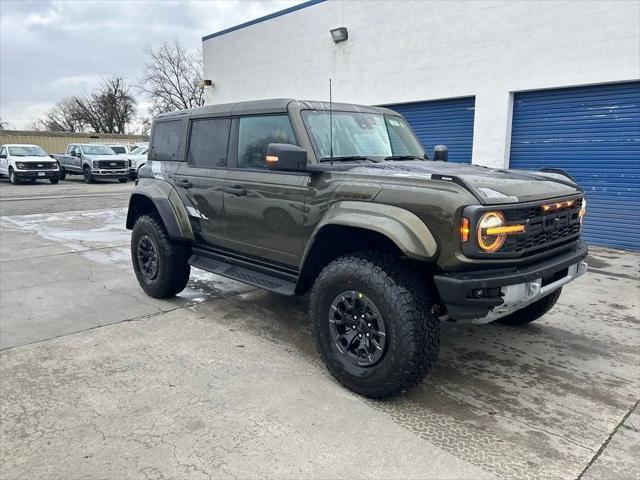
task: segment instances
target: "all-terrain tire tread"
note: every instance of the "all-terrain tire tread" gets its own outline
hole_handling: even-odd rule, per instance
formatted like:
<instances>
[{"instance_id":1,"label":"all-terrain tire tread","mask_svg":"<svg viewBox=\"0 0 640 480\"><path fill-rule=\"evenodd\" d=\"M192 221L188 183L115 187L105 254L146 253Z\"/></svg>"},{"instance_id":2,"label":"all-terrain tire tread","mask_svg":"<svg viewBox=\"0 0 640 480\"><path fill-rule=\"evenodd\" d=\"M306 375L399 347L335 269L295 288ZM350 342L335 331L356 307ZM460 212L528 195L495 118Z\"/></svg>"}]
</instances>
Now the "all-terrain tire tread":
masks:
<instances>
[{"instance_id":1,"label":"all-terrain tire tread","mask_svg":"<svg viewBox=\"0 0 640 480\"><path fill-rule=\"evenodd\" d=\"M145 228L156 233L154 239L157 243L159 260L165 266L162 270L163 276L158 282L151 285L139 280L140 285L146 293L155 298L169 298L184 290L189 280L190 274L190 265L188 261L190 254L189 247L170 238L162 222L155 214L145 214L137 218L132 232L131 255L136 276L140 275L136 259L136 253L137 244L134 240L139 230Z\"/></svg>"},{"instance_id":2,"label":"all-terrain tire tread","mask_svg":"<svg viewBox=\"0 0 640 480\"><path fill-rule=\"evenodd\" d=\"M331 359L327 358L321 347L318 332L318 321L323 321L318 311L323 284L345 272L353 272L357 269L363 271L370 282L382 282L383 291L387 292L394 311L401 312L399 325L398 340L402 345L399 350L404 352L403 368L382 383L370 388L347 386L357 392L368 397L380 399L392 396L408 389L420 381L432 368L435 363L439 349L439 321L431 311L434 302L429 293L427 287L419 276L403 264L399 258L384 253L367 251L351 254L338 258L325 267L317 278L312 290L310 300L310 309L316 347L329 367L330 372L341 382L345 383L343 378L337 375L331 364Z\"/></svg>"}]
</instances>

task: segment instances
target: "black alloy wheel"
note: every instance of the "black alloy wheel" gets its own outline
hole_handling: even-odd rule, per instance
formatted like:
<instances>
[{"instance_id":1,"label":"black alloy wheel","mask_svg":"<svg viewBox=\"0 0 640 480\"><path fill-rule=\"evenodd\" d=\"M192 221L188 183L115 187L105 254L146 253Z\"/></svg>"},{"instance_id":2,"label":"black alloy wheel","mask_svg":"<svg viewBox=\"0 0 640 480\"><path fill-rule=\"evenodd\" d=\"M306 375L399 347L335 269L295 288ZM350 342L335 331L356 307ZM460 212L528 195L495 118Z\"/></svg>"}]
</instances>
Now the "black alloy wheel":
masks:
<instances>
[{"instance_id":1,"label":"black alloy wheel","mask_svg":"<svg viewBox=\"0 0 640 480\"><path fill-rule=\"evenodd\" d=\"M144 235L139 238L137 249L138 249L138 253L137 257L140 270L144 279L147 283L151 283L157 277L158 273L159 260L158 257L158 249L154 241L148 236L148 235Z\"/></svg>"},{"instance_id":2,"label":"black alloy wheel","mask_svg":"<svg viewBox=\"0 0 640 480\"><path fill-rule=\"evenodd\" d=\"M340 293L332 302L329 314L330 329L332 337L338 350L354 364L360 367L369 367L374 365L381 359L385 352L386 342L386 326L383 318L378 308L367 296L360 292L351 290Z\"/></svg>"}]
</instances>

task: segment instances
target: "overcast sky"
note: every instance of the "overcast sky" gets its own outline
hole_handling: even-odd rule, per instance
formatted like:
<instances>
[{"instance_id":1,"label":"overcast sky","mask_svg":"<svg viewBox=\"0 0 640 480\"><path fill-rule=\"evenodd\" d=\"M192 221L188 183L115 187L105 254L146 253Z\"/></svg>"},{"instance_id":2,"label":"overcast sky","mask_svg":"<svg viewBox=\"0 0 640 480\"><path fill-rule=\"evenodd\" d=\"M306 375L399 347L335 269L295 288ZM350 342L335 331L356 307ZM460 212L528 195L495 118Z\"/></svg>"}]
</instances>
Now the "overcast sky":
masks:
<instances>
[{"instance_id":1,"label":"overcast sky","mask_svg":"<svg viewBox=\"0 0 640 480\"><path fill-rule=\"evenodd\" d=\"M66 96L86 92L102 78L115 74L125 76L132 85L136 84L140 76L144 58L143 49L144 45L157 46L164 41L176 39L191 49L202 48L200 37L297 4L299 0L135 1L118 0L104 1L35 0L0 0L0 116L11 128L24 129L41 117L59 100ZM136 92L142 111L149 101Z\"/></svg>"}]
</instances>

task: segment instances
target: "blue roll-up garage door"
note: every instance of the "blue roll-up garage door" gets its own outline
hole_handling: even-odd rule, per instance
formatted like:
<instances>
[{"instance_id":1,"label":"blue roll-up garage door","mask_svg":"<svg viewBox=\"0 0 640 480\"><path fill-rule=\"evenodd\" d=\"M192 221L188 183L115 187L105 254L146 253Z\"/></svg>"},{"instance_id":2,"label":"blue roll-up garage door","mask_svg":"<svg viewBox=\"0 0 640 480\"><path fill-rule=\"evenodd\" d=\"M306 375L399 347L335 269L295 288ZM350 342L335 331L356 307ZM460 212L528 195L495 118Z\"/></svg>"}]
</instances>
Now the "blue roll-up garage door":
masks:
<instances>
[{"instance_id":1,"label":"blue roll-up garage door","mask_svg":"<svg viewBox=\"0 0 640 480\"><path fill-rule=\"evenodd\" d=\"M588 205L584 228L585 239L594 244L636 250L640 250L640 81L615 84L515 93L514 99L510 161L510 167L535 170L545 167L554 167L564 169L577 180L586 192Z\"/></svg>"},{"instance_id":2,"label":"blue roll-up garage door","mask_svg":"<svg viewBox=\"0 0 640 480\"><path fill-rule=\"evenodd\" d=\"M430 157L432 156L434 146L440 144L448 145L449 153L449 162L471 163L475 104L475 96L462 98L392 105L386 106L402 114L410 124Z\"/></svg>"}]
</instances>

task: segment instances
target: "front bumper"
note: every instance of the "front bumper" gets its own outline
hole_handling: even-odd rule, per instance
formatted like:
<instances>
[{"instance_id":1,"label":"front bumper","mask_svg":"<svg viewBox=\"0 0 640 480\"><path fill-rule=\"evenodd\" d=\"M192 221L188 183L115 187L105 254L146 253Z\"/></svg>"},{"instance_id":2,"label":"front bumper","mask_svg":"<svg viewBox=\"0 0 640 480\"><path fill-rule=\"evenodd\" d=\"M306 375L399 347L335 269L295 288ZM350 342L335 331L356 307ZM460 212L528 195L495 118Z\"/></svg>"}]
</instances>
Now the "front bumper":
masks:
<instances>
[{"instance_id":1,"label":"front bumper","mask_svg":"<svg viewBox=\"0 0 640 480\"><path fill-rule=\"evenodd\" d=\"M58 170L21 170L15 169L14 172L15 176L20 179L59 179L60 174Z\"/></svg>"},{"instance_id":2,"label":"front bumper","mask_svg":"<svg viewBox=\"0 0 640 480\"><path fill-rule=\"evenodd\" d=\"M118 179L129 178L129 172L128 168L124 169L119 169L115 170L111 169L92 169L92 174L94 177L103 179L105 178L114 179Z\"/></svg>"},{"instance_id":3,"label":"front bumper","mask_svg":"<svg viewBox=\"0 0 640 480\"><path fill-rule=\"evenodd\" d=\"M440 274L434 276L437 289L450 317L455 320L468 320L474 323L487 323L510 314L530 304L551 293L586 272L587 265L583 261L589 250L584 242L579 242L576 246L564 253L547 260L530 265L506 269L477 271L466 273Z\"/></svg>"}]
</instances>

